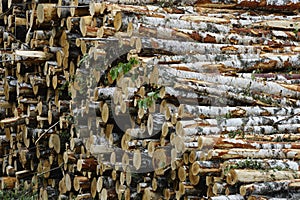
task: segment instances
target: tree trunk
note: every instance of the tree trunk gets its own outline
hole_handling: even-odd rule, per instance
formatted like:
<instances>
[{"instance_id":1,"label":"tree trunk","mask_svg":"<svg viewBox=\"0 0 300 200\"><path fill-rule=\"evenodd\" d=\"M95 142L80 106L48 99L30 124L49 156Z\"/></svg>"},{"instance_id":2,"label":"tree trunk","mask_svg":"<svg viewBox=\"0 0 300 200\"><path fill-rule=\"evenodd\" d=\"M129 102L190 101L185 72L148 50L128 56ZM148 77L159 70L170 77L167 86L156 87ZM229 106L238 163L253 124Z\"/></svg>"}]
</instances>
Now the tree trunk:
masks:
<instances>
[{"instance_id":1,"label":"tree trunk","mask_svg":"<svg viewBox=\"0 0 300 200\"><path fill-rule=\"evenodd\" d=\"M192 165L191 170L193 175L199 175L212 174L221 172L221 166L220 162L216 161L195 161Z\"/></svg>"},{"instance_id":2,"label":"tree trunk","mask_svg":"<svg viewBox=\"0 0 300 200\"><path fill-rule=\"evenodd\" d=\"M236 2L234 1L230 1L225 3L221 1L199 1L197 2L197 6L213 8L217 7L220 8L241 8L249 9L253 8L260 9L271 10L290 11L290 12L295 10L299 8L300 4L297 2L284 1L278 2L275 5L274 2L270 0L266 0L264 3L260 2L254 2L249 0L245 0L243 1Z\"/></svg>"},{"instance_id":3,"label":"tree trunk","mask_svg":"<svg viewBox=\"0 0 300 200\"><path fill-rule=\"evenodd\" d=\"M225 174L226 168L234 167L242 169L247 168L252 166L248 163L253 163L252 164L252 165L256 165L263 170L267 170L278 169L284 170L297 171L299 167L299 161L283 160L276 159L278 160L272 159L254 159L250 161L248 160L250 159L230 159L228 160L223 162L222 169Z\"/></svg>"},{"instance_id":4,"label":"tree trunk","mask_svg":"<svg viewBox=\"0 0 300 200\"><path fill-rule=\"evenodd\" d=\"M217 148L222 149L240 148L247 149L252 149L250 148L257 149L298 149L300 148L300 144L296 142L293 143L289 142L270 142L258 141L252 142L252 141L227 138L215 137L210 137L200 136L198 139L198 148L200 149L204 147L211 147L217 149Z\"/></svg>"},{"instance_id":5,"label":"tree trunk","mask_svg":"<svg viewBox=\"0 0 300 200\"><path fill-rule=\"evenodd\" d=\"M214 149L209 151L208 154L208 159L221 159L228 160L226 159L245 158L259 158L264 159L262 158L271 159L286 159L284 158L290 159L292 158L297 159L298 151L297 149L247 149L243 149L235 148L237 149L232 149L228 150L224 149Z\"/></svg>"},{"instance_id":6,"label":"tree trunk","mask_svg":"<svg viewBox=\"0 0 300 200\"><path fill-rule=\"evenodd\" d=\"M279 180L294 179L299 177L300 173L297 171L298 172L286 171L276 171L275 173L272 171L264 172L257 170L251 170L247 169L243 170L237 169L233 169L228 173L231 175L227 176L226 180L228 184L233 185L237 183L238 182L246 183L257 182L262 182Z\"/></svg>"},{"instance_id":7,"label":"tree trunk","mask_svg":"<svg viewBox=\"0 0 300 200\"><path fill-rule=\"evenodd\" d=\"M160 80L165 83L170 82L169 78L173 77L173 80L177 75L177 78L181 78L186 80L191 79L219 84L224 85L231 86L235 86L239 85L240 88L247 89L247 88L252 91L261 92L266 94L270 94L277 95L279 94L284 97L288 97L297 99L299 95L299 92L293 91L292 91L281 86L277 83L271 82L267 82L263 83L253 80L249 80L242 78L231 77L218 75L215 74L211 75L204 74L191 72L188 72L165 67L161 67L157 70L159 70L160 77L164 77L164 80Z\"/></svg>"},{"instance_id":8,"label":"tree trunk","mask_svg":"<svg viewBox=\"0 0 300 200\"><path fill-rule=\"evenodd\" d=\"M226 196L228 195L224 195L213 197L211 197L208 199L213 200L244 200L244 197L238 194L234 195L230 195Z\"/></svg>"},{"instance_id":9,"label":"tree trunk","mask_svg":"<svg viewBox=\"0 0 300 200\"><path fill-rule=\"evenodd\" d=\"M52 20L57 20L58 16L57 17L56 4L39 4L37 7L37 18L39 23L41 24L43 23L47 23L51 21Z\"/></svg>"},{"instance_id":10,"label":"tree trunk","mask_svg":"<svg viewBox=\"0 0 300 200\"><path fill-rule=\"evenodd\" d=\"M300 109L291 107L280 108L276 107L264 107L260 106L250 107L245 107L241 106L235 107L228 107L208 106L210 107L204 106L192 106L184 104L181 104L178 109L178 117L181 118L193 118L197 117L204 118L214 118L218 116L223 116L224 118L228 117L231 118L244 116L242 117L255 116L281 116L279 115L285 116L292 115L296 113L300 112Z\"/></svg>"},{"instance_id":11,"label":"tree trunk","mask_svg":"<svg viewBox=\"0 0 300 200\"><path fill-rule=\"evenodd\" d=\"M225 126L232 127L263 126L273 126L279 124L281 123L279 122L284 122L287 124L299 124L299 117L279 116L264 116L260 117L238 118L232 118L219 120L215 119L205 119L192 120L178 121L176 125L176 129L177 133L180 133L181 129L186 128L192 128L202 126L221 126L219 127ZM201 132L201 129L199 129L199 132Z\"/></svg>"},{"instance_id":12,"label":"tree trunk","mask_svg":"<svg viewBox=\"0 0 300 200\"><path fill-rule=\"evenodd\" d=\"M290 185L296 184L299 185L299 179L295 179L293 180L286 180L269 182L259 183L254 183L246 185L242 185L240 188L240 194L244 196L247 195L258 194L265 194L272 193L281 192L285 191L290 190Z\"/></svg>"}]
</instances>

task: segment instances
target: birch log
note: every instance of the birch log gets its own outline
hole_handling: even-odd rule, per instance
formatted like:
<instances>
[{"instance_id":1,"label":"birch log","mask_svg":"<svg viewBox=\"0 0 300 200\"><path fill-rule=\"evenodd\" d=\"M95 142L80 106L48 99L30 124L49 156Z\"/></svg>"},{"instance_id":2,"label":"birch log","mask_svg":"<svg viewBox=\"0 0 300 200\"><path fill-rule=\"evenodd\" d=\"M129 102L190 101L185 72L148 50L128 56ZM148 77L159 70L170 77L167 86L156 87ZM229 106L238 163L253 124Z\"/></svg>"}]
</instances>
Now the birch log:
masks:
<instances>
[{"instance_id":1,"label":"birch log","mask_svg":"<svg viewBox=\"0 0 300 200\"><path fill-rule=\"evenodd\" d=\"M275 2L271 0L267 0L263 3L259 1L242 0L243 1L230 1L225 3L221 1L199 1L198 0L197 5L202 7L206 7L231 8L236 8L240 7L249 9L250 8L257 8L262 9L271 10L275 9L283 11L293 11L299 8L299 4L296 0L296 2L288 0L285 1Z\"/></svg>"},{"instance_id":2,"label":"birch log","mask_svg":"<svg viewBox=\"0 0 300 200\"><path fill-rule=\"evenodd\" d=\"M245 149L234 148L229 150L221 149L214 149L209 151L208 154L208 159L223 159L244 158L259 158L264 159L262 158L271 159L298 159L298 156L299 150L295 149Z\"/></svg>"},{"instance_id":3,"label":"birch log","mask_svg":"<svg viewBox=\"0 0 300 200\"><path fill-rule=\"evenodd\" d=\"M142 48L155 49L159 49L177 54L181 55L186 54L214 54L227 53L232 54L249 52L256 53L264 48L264 46L257 46L235 45L219 44L205 43L183 42L178 41L174 40L166 40L158 39L150 38L152 39L145 38L141 38L141 42Z\"/></svg>"},{"instance_id":4,"label":"birch log","mask_svg":"<svg viewBox=\"0 0 300 200\"><path fill-rule=\"evenodd\" d=\"M208 199L213 200L242 200L246 199L241 195L238 194L234 195L227 195L229 196L225 195L222 195L214 197L211 197Z\"/></svg>"},{"instance_id":5,"label":"birch log","mask_svg":"<svg viewBox=\"0 0 300 200\"><path fill-rule=\"evenodd\" d=\"M186 118L184 117L192 118L196 117L207 118L213 118L219 116L237 117L244 116L242 117L251 116L259 116L284 115L288 116L289 115L293 115L300 112L300 109L291 107L277 108L279 107L261 107L263 106L247 107L240 106L234 107L225 106L227 107L208 106L210 107L204 106L192 106L184 104L181 104L178 109L178 117L181 118Z\"/></svg>"},{"instance_id":6,"label":"birch log","mask_svg":"<svg viewBox=\"0 0 300 200\"><path fill-rule=\"evenodd\" d=\"M264 93L268 94L281 95L286 97L295 98L295 99L299 98L299 92L293 91L285 88L276 83L272 82L261 82L250 80L249 80L242 78L231 77L218 75L210 75L198 73L189 72L168 68L161 67L160 69L159 67L159 74L163 74L164 80L159 81L170 82L169 77L171 77L175 78L175 76L178 78L187 79L185 80L192 79L219 84L222 85L220 84L231 86L238 86L241 88L245 89L249 88L251 91L255 91Z\"/></svg>"},{"instance_id":7,"label":"birch log","mask_svg":"<svg viewBox=\"0 0 300 200\"><path fill-rule=\"evenodd\" d=\"M200 174L213 173L218 173L220 172L220 168L222 164L220 162L216 161L195 161L192 165L190 169L193 175L195 176Z\"/></svg>"},{"instance_id":8,"label":"birch log","mask_svg":"<svg viewBox=\"0 0 300 200\"><path fill-rule=\"evenodd\" d=\"M198 139L198 144L200 148L205 146L206 145L209 147L224 149L229 148L245 148L252 149L250 148L259 149L298 149L300 148L300 144L296 142L276 142L252 141L243 140L227 138L215 137L217 138L211 138L200 136ZM210 141L212 142L210 144L209 140Z\"/></svg>"},{"instance_id":9,"label":"birch log","mask_svg":"<svg viewBox=\"0 0 300 200\"><path fill-rule=\"evenodd\" d=\"M268 171L277 169L289 171L295 171L299 170L299 162L297 161L293 161L286 159L282 160L276 159L230 159L223 162L221 167L224 174L226 174L226 170L232 167L236 167L238 169L257 168Z\"/></svg>"},{"instance_id":10,"label":"birch log","mask_svg":"<svg viewBox=\"0 0 300 200\"><path fill-rule=\"evenodd\" d=\"M298 178L300 174L298 171L294 172L290 171L276 171L276 174L272 171L262 172L264 171L255 170L243 169L245 170L237 169L233 169L228 173L231 175L227 176L226 180L228 184L233 185L237 183L238 182L246 183L257 182L261 182L270 181L281 180L292 179L290 180L296 179Z\"/></svg>"},{"instance_id":11,"label":"birch log","mask_svg":"<svg viewBox=\"0 0 300 200\"><path fill-rule=\"evenodd\" d=\"M298 121L298 117L275 117L264 116L260 117L238 118L231 118L229 119L223 118L219 120L215 119L204 119L186 120L178 121L176 125L176 129L177 133L182 133L183 129L185 128L194 128L196 133L197 131L201 132L203 130L196 127L201 126L223 127L221 126L230 127L241 127L262 126L266 126L265 128L267 128L266 124L267 125L272 126L283 123L288 124L299 124ZM295 125L296 131L298 126L299 125ZM280 128L284 129L284 125ZM241 130L247 130L247 129L241 128L243 129ZM185 131L189 131L190 130L186 129ZM252 129L248 129L250 131ZM227 129L230 130L230 128ZM214 129L217 130L219 129Z\"/></svg>"},{"instance_id":12,"label":"birch log","mask_svg":"<svg viewBox=\"0 0 300 200\"><path fill-rule=\"evenodd\" d=\"M299 179L295 179L293 180L286 180L269 182L259 183L254 183L246 185L242 185L240 188L240 194L244 196L246 195L257 194L265 194L278 192L282 191L286 191L290 189L290 186L295 185L299 185Z\"/></svg>"},{"instance_id":13,"label":"birch log","mask_svg":"<svg viewBox=\"0 0 300 200\"><path fill-rule=\"evenodd\" d=\"M274 141L278 140L287 141L295 141L299 138L298 134L300 125L298 124L285 124L273 126L261 125L263 126L237 126L231 127L223 126L225 127L210 126L204 123L203 126L199 127L192 126L188 127L177 127L177 134L184 136L188 136L211 135L211 136L218 135L222 135L226 137L234 138L238 139L239 138L244 139L255 140Z\"/></svg>"}]
</instances>

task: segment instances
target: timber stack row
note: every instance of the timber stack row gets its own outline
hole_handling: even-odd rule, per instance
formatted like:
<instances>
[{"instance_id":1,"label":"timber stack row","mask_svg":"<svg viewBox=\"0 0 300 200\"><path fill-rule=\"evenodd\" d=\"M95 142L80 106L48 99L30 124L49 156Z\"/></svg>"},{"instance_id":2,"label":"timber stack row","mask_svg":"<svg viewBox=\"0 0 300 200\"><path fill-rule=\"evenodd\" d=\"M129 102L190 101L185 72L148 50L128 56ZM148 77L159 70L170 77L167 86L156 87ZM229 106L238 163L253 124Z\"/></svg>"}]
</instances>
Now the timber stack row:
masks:
<instances>
[{"instance_id":1,"label":"timber stack row","mask_svg":"<svg viewBox=\"0 0 300 200\"><path fill-rule=\"evenodd\" d=\"M218 1L214 0L197 1L125 0L100 2L83 0L40 0L34 1L2 0L0 4L0 46L1 50L0 85L0 198L8 199L32 196L41 199L207 199L215 200L292 199L300 199L300 122L299 55L300 1L285 0L281 1L263 0Z\"/></svg>"}]
</instances>

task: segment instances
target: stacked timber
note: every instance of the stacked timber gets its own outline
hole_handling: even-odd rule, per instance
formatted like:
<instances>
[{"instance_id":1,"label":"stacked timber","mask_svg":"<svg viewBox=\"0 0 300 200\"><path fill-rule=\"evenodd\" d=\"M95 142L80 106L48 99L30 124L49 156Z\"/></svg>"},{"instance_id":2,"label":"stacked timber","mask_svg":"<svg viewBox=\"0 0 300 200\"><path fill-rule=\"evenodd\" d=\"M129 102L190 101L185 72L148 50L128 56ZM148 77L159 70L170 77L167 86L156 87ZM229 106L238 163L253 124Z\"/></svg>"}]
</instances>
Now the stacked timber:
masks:
<instances>
[{"instance_id":1,"label":"stacked timber","mask_svg":"<svg viewBox=\"0 0 300 200\"><path fill-rule=\"evenodd\" d=\"M0 62L0 197L9 199L33 196L39 199L207 199L215 200L270 199L298 199L300 184L300 140L299 37L300 2L287 0L283 1L212 1L112 0L108 1L62 0L36 1L0 1Z\"/></svg>"}]
</instances>

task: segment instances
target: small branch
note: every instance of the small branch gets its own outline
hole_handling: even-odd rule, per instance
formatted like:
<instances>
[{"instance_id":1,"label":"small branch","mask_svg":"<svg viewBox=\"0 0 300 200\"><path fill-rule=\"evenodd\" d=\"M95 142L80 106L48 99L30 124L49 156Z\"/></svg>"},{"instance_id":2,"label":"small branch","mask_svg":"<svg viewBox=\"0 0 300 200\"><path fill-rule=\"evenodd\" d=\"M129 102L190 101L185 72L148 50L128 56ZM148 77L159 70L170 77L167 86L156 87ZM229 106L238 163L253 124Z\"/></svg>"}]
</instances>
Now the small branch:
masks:
<instances>
[{"instance_id":1,"label":"small branch","mask_svg":"<svg viewBox=\"0 0 300 200\"><path fill-rule=\"evenodd\" d=\"M281 123L283 121L284 121L288 120L295 116L299 115L300 113L298 113L300 112L296 113L290 116L278 121L273 123L273 125L277 125Z\"/></svg>"},{"instance_id":2,"label":"small branch","mask_svg":"<svg viewBox=\"0 0 300 200\"><path fill-rule=\"evenodd\" d=\"M53 171L60 168L65 164L63 163L61 164L57 167L51 169L47 171L37 174L37 176L41 176L46 173Z\"/></svg>"},{"instance_id":3,"label":"small branch","mask_svg":"<svg viewBox=\"0 0 300 200\"><path fill-rule=\"evenodd\" d=\"M35 145L37 145L37 144L42 137L50 130L54 127L60 122L58 120L56 123L51 126L45 131L44 130L44 134L43 132L37 140L36 139Z\"/></svg>"}]
</instances>

